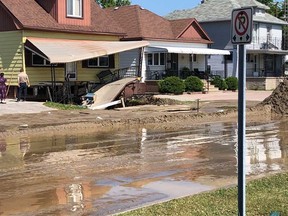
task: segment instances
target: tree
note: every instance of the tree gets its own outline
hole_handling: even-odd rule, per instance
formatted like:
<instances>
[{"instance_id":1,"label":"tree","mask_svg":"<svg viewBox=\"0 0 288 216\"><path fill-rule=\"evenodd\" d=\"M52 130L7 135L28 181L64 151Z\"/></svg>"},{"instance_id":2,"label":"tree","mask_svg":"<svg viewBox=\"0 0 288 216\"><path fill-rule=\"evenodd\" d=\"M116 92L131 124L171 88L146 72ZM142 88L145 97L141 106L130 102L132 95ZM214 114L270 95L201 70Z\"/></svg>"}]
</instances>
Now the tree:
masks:
<instances>
[{"instance_id":1,"label":"tree","mask_svg":"<svg viewBox=\"0 0 288 216\"><path fill-rule=\"evenodd\" d=\"M116 7L120 6L131 5L131 4L130 0L96 0L97 3L103 8Z\"/></svg>"},{"instance_id":2,"label":"tree","mask_svg":"<svg viewBox=\"0 0 288 216\"><path fill-rule=\"evenodd\" d=\"M270 10L266 11L270 14L278 18L283 18L284 11L283 10L283 1L266 0L258 0L258 2L259 2L266 5L270 7Z\"/></svg>"}]
</instances>

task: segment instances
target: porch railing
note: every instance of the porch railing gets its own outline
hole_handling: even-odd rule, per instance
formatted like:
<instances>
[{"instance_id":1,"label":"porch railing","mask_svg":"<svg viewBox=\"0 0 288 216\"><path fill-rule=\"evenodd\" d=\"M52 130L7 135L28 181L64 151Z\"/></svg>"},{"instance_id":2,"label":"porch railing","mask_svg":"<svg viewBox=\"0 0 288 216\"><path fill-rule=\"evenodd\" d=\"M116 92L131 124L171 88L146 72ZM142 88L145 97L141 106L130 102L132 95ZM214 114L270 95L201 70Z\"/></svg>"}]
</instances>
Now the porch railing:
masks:
<instances>
[{"instance_id":1,"label":"porch railing","mask_svg":"<svg viewBox=\"0 0 288 216\"><path fill-rule=\"evenodd\" d=\"M137 66L129 66L131 67L121 68L113 70L113 73L115 73L117 79L121 79L127 77L135 77L140 76L139 71L139 67Z\"/></svg>"},{"instance_id":2,"label":"porch railing","mask_svg":"<svg viewBox=\"0 0 288 216\"><path fill-rule=\"evenodd\" d=\"M200 71L195 69L196 70L165 70L167 71L159 70L146 70L146 80L159 80L163 79L167 77L175 76L181 78L181 79L185 79L189 76L196 76L200 78L201 79L207 79L209 75L210 74L204 71Z\"/></svg>"},{"instance_id":3,"label":"porch railing","mask_svg":"<svg viewBox=\"0 0 288 216\"><path fill-rule=\"evenodd\" d=\"M275 49L282 50L283 45L282 42L282 38L280 37L271 37L267 36L265 37L253 37L251 44L248 44L247 47L249 49Z\"/></svg>"}]
</instances>

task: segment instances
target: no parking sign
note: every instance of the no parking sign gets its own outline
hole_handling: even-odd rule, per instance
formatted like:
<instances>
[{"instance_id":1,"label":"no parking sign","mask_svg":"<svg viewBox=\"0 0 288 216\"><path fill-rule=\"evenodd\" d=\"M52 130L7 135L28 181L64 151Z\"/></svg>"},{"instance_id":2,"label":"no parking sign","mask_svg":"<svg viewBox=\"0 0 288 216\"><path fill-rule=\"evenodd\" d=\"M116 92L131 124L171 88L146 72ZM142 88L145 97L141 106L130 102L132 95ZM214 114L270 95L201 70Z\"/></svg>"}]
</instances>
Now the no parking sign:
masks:
<instances>
[{"instance_id":1,"label":"no parking sign","mask_svg":"<svg viewBox=\"0 0 288 216\"><path fill-rule=\"evenodd\" d=\"M253 9L251 8L237 8L239 9L235 9L232 11L231 30L231 40L232 44L247 44L251 43L252 38L253 18Z\"/></svg>"}]
</instances>

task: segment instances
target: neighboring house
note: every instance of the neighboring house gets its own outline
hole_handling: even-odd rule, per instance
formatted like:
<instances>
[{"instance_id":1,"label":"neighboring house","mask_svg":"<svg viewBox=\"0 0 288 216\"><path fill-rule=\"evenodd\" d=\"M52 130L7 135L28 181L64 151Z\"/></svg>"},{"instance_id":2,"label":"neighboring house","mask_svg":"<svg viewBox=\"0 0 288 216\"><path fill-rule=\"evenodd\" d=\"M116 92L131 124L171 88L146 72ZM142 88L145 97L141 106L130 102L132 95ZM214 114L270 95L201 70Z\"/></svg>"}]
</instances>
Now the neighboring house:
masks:
<instances>
[{"instance_id":1,"label":"neighboring house","mask_svg":"<svg viewBox=\"0 0 288 216\"><path fill-rule=\"evenodd\" d=\"M246 58L247 76L247 87L256 89L271 89L275 88L284 71L283 67L285 59L284 57L288 54L288 50L283 50L282 45L282 29L287 23L265 12L269 7L260 3L255 0L202 0L202 3L195 8L183 10L178 10L171 13L166 16L167 19L173 19L194 18L198 20L200 24L214 42L211 46L212 48L232 50L233 55L224 57L220 56L216 57L214 56L209 59L208 63L211 68L211 73L218 74L223 77L234 76L238 76L237 69L237 46L232 46L230 41L231 37L231 20L232 10L243 7L252 7L254 12L253 19L253 36L252 43L246 46L246 50L247 54ZM210 13L212 9L214 13Z\"/></svg>"},{"instance_id":2,"label":"neighboring house","mask_svg":"<svg viewBox=\"0 0 288 216\"><path fill-rule=\"evenodd\" d=\"M229 51L208 48L213 42L195 19L168 20L160 16L137 5L132 5L106 9L114 19L124 29L126 33L125 37L121 38L121 41L148 41L150 46L144 47L144 53L139 59L132 50L120 53L120 63L121 67L128 67L140 65L142 69L141 72L142 81L155 80L161 79L168 76L177 76L184 78L202 71L203 73L210 69L207 66L207 59L208 55L229 55Z\"/></svg>"},{"instance_id":3,"label":"neighboring house","mask_svg":"<svg viewBox=\"0 0 288 216\"><path fill-rule=\"evenodd\" d=\"M60 97L60 101L70 96L81 94L78 90L83 86L86 88L89 83L97 83L100 79L96 76L101 70L113 69L115 70L119 68L119 53L126 50L140 48L147 45L147 42L120 42L118 38L126 36L124 30L93 0L0 0L0 67L3 67L9 88L9 97L16 97L17 91L17 76L20 68L24 68L30 79L31 85L29 89L29 96L37 97L41 95L45 97Z\"/></svg>"}]
</instances>

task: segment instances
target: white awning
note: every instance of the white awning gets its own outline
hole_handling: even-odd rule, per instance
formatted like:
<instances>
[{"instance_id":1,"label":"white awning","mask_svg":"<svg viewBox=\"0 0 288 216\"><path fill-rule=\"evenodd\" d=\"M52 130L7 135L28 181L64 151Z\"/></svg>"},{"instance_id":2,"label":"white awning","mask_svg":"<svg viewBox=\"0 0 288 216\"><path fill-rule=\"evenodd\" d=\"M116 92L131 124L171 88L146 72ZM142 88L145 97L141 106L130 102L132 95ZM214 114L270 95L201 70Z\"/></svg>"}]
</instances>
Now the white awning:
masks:
<instances>
[{"instance_id":1,"label":"white awning","mask_svg":"<svg viewBox=\"0 0 288 216\"><path fill-rule=\"evenodd\" d=\"M230 55L230 52L226 50L215 49L205 48L191 48L187 47L165 46L154 46L153 44L153 47L158 48L164 49L168 51L166 52L173 53L190 54L198 54L215 55Z\"/></svg>"},{"instance_id":2,"label":"white awning","mask_svg":"<svg viewBox=\"0 0 288 216\"><path fill-rule=\"evenodd\" d=\"M269 54L274 55L272 54L277 55L286 55L288 54L288 50L280 50L264 49L247 49L246 52L250 54L250 53L257 54Z\"/></svg>"},{"instance_id":3,"label":"white awning","mask_svg":"<svg viewBox=\"0 0 288 216\"><path fill-rule=\"evenodd\" d=\"M26 39L30 42L46 56L51 63L65 63L78 61L97 57L121 52L147 46L149 43L145 41L127 41L129 42L123 41L98 41L76 40L61 39L41 38L35 38L29 37Z\"/></svg>"}]
</instances>

